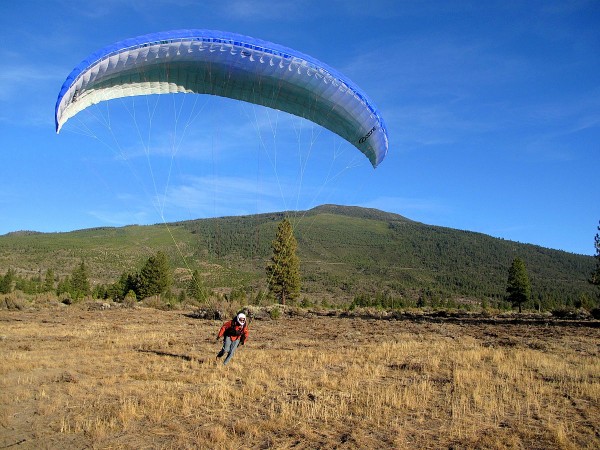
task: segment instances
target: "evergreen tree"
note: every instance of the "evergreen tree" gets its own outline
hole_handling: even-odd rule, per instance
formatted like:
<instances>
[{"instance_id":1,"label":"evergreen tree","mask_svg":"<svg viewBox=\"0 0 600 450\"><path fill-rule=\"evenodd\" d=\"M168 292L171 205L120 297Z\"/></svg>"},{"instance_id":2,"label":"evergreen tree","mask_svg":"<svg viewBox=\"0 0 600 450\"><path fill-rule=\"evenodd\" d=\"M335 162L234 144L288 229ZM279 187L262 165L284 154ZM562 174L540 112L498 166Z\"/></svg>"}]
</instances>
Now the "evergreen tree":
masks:
<instances>
[{"instance_id":1,"label":"evergreen tree","mask_svg":"<svg viewBox=\"0 0 600 450\"><path fill-rule=\"evenodd\" d=\"M135 291L138 299L141 299L156 295L160 295L169 290L172 284L172 280L171 271L168 259L165 253L159 251L156 255L149 258L137 276L135 282L136 287Z\"/></svg>"},{"instance_id":2,"label":"evergreen tree","mask_svg":"<svg viewBox=\"0 0 600 450\"><path fill-rule=\"evenodd\" d=\"M508 300L512 305L513 307L518 306L520 314L521 310L522 304L529 300L531 293L531 287L524 261L517 257L513 261L509 270L507 286L506 291L508 295Z\"/></svg>"},{"instance_id":3,"label":"evergreen tree","mask_svg":"<svg viewBox=\"0 0 600 450\"><path fill-rule=\"evenodd\" d=\"M14 289L21 291L26 294L35 294L40 291L41 285L37 279L33 278L15 277L14 282Z\"/></svg>"},{"instance_id":4,"label":"evergreen tree","mask_svg":"<svg viewBox=\"0 0 600 450\"><path fill-rule=\"evenodd\" d=\"M50 292L54 290L54 274L53 270L49 268L46 272L45 274L44 281L42 289L43 292Z\"/></svg>"},{"instance_id":5,"label":"evergreen tree","mask_svg":"<svg viewBox=\"0 0 600 450\"><path fill-rule=\"evenodd\" d=\"M600 300L600 223L597 228L599 232L595 236L595 249L596 253L595 256L596 262L596 266L595 271L591 274L590 282L598 287L598 297Z\"/></svg>"},{"instance_id":6,"label":"evergreen tree","mask_svg":"<svg viewBox=\"0 0 600 450\"><path fill-rule=\"evenodd\" d=\"M119 279L114 283L109 286L107 290L107 297L112 299L115 301L123 301L128 293L136 290L136 282L137 276L131 273L127 272L122 272Z\"/></svg>"},{"instance_id":7,"label":"evergreen tree","mask_svg":"<svg viewBox=\"0 0 600 450\"><path fill-rule=\"evenodd\" d=\"M102 284L96 284L92 289L92 293L91 291L92 298L97 299L109 299L108 291L108 287L106 285Z\"/></svg>"},{"instance_id":8,"label":"evergreen tree","mask_svg":"<svg viewBox=\"0 0 600 450\"><path fill-rule=\"evenodd\" d=\"M57 296L61 296L63 294L72 292L71 291L71 281L68 275L65 279L59 281L57 285L56 292Z\"/></svg>"},{"instance_id":9,"label":"evergreen tree","mask_svg":"<svg viewBox=\"0 0 600 450\"><path fill-rule=\"evenodd\" d=\"M206 301L207 297L208 297L207 292L203 284L199 274L198 270L194 270L191 280L189 282L187 291L190 296L196 300L202 302Z\"/></svg>"},{"instance_id":10,"label":"evergreen tree","mask_svg":"<svg viewBox=\"0 0 600 450\"><path fill-rule=\"evenodd\" d=\"M7 294L11 292L12 292L13 286L13 282L15 278L15 271L11 268L9 268L6 273L3 277L0 277L0 294Z\"/></svg>"},{"instance_id":11,"label":"evergreen tree","mask_svg":"<svg viewBox=\"0 0 600 450\"><path fill-rule=\"evenodd\" d=\"M83 260L82 260L79 266L74 269L71 275L70 284L70 290L71 296L75 299L79 299L84 297L90 294L90 284L89 279L88 270Z\"/></svg>"},{"instance_id":12,"label":"evergreen tree","mask_svg":"<svg viewBox=\"0 0 600 450\"><path fill-rule=\"evenodd\" d=\"M297 246L297 242L293 234L293 230L291 222L286 218L279 224L276 236L271 245L273 252L271 260L266 269L269 290L274 294L280 303L285 305L288 299L293 300L299 295L300 289L300 280L299 259L296 254Z\"/></svg>"}]
</instances>

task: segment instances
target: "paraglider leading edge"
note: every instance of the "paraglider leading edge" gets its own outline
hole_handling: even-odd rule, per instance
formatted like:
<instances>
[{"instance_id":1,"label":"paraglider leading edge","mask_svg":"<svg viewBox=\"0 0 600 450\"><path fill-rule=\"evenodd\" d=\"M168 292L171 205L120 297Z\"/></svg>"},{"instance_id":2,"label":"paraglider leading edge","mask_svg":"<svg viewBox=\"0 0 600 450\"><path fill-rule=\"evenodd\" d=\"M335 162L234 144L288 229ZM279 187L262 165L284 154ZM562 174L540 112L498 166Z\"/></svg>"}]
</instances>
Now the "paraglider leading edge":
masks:
<instances>
[{"instance_id":1,"label":"paraglider leading edge","mask_svg":"<svg viewBox=\"0 0 600 450\"><path fill-rule=\"evenodd\" d=\"M274 43L238 34L211 30L177 30L149 34L121 41L94 52L73 69L62 86L55 107L55 124L57 134L66 121L87 107L105 100L137 95L172 93L201 93L224 96L281 110L311 120L341 136L364 153L375 168L385 157L388 150L387 128L379 112L363 91L344 75L313 57ZM222 81L237 77L236 82L224 87ZM161 70L156 67L162 64L179 70ZM178 78L170 73L192 71ZM245 86L256 81L258 88Z\"/></svg>"}]
</instances>

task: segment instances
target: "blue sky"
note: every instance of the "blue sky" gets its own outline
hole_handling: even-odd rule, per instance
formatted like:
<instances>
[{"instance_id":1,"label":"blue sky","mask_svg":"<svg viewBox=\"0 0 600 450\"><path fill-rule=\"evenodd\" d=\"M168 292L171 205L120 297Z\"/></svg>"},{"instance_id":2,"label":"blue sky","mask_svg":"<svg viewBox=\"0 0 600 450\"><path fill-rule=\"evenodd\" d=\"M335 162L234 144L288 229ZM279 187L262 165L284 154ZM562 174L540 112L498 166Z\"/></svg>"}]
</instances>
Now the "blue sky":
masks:
<instances>
[{"instance_id":1,"label":"blue sky","mask_svg":"<svg viewBox=\"0 0 600 450\"><path fill-rule=\"evenodd\" d=\"M105 0L98 2L24 0L0 4L0 234L18 230L65 231L100 226L116 226L291 209L307 209L322 203L357 205L398 213L414 220L582 254L594 254L593 240L600 217L600 3L596 1L352 1L279 1ZM91 52L123 39L152 32L187 28L209 29L235 32L282 44L315 57L345 74L366 92L385 118L390 138L389 155L375 171L354 147L326 131L294 117L226 100L187 95L150 104L160 112L152 118L152 145L136 145L132 136L146 133L142 116L150 103L118 102L67 123L59 135L54 132L54 107L60 87L71 70ZM106 136L107 128L90 131L86 127L100 115L115 125ZM109 134L119 133L118 144Z\"/></svg>"}]
</instances>

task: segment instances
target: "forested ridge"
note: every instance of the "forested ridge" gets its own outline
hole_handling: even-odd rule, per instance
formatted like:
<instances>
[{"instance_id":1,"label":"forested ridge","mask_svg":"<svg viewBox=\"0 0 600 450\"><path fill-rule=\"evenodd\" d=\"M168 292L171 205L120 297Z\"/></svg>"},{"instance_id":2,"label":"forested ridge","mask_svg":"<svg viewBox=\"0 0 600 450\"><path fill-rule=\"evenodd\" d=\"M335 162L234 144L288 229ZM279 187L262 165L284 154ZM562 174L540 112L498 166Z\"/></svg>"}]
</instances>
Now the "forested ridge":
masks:
<instances>
[{"instance_id":1,"label":"forested ridge","mask_svg":"<svg viewBox=\"0 0 600 450\"><path fill-rule=\"evenodd\" d=\"M21 232L0 236L0 275L11 269L21 278L41 279L46 270L52 269L58 279L67 275L83 260L89 268L93 284L114 282L123 271L139 269L146 259L157 251L166 253L176 273L198 269L209 289L235 289L255 292L266 289L265 270L278 223L286 216L292 221L301 262L302 288L300 297L325 299L333 303L361 298L382 298L410 305L464 302L484 302L501 303L505 297L508 270L514 257L519 257L525 262L532 286L532 307L550 308L596 301L597 292L587 281L595 266L595 258L496 238L484 234L423 224L398 215L372 209L331 205L324 205L307 211L195 220L168 224L114 228L99 228L62 233Z\"/></svg>"}]
</instances>

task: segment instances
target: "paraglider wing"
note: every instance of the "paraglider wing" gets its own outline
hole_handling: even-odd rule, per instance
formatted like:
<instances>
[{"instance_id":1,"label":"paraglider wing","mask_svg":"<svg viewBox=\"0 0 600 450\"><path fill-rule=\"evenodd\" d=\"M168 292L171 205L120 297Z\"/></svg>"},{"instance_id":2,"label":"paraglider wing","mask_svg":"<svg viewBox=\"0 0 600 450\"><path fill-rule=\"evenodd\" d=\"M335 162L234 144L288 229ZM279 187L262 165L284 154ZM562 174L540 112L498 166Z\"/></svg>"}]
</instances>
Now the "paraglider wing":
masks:
<instances>
[{"instance_id":1,"label":"paraglider wing","mask_svg":"<svg viewBox=\"0 0 600 450\"><path fill-rule=\"evenodd\" d=\"M61 88L55 108L55 120L57 134L69 118L88 107L103 101L130 96L172 93L192 93L216 95L244 101L284 111L304 118L325 127L351 143L367 156L374 168L384 159L388 148L387 130L380 114L364 93L346 77L312 57L279 45L237 34L205 30L179 30L151 34L119 42L90 55L72 71Z\"/></svg>"}]
</instances>

